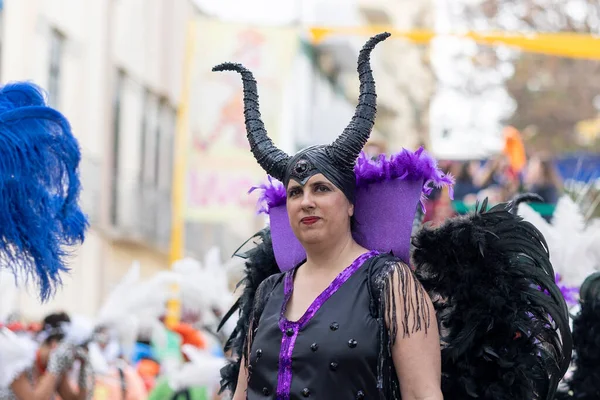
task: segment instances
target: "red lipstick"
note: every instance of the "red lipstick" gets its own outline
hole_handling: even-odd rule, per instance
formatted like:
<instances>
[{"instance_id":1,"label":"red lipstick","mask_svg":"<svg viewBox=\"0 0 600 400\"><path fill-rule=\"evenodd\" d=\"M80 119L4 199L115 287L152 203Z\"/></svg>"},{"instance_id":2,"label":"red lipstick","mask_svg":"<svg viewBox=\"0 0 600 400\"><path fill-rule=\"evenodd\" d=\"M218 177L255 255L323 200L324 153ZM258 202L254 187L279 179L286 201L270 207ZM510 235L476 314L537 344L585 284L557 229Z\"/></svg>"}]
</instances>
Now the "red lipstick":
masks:
<instances>
[{"instance_id":1,"label":"red lipstick","mask_svg":"<svg viewBox=\"0 0 600 400\"><path fill-rule=\"evenodd\" d=\"M310 217L305 217L301 219L301 223L308 225L311 225L317 222L321 218L312 216Z\"/></svg>"}]
</instances>

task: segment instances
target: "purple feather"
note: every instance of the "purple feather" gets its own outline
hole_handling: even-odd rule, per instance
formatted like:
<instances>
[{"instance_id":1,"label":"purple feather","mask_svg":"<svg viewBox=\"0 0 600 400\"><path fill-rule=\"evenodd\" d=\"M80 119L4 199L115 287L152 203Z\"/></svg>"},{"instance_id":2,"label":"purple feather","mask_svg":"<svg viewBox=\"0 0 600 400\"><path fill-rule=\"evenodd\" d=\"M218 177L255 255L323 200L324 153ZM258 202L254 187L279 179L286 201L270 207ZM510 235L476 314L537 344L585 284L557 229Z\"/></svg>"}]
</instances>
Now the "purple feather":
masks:
<instances>
[{"instance_id":1,"label":"purple feather","mask_svg":"<svg viewBox=\"0 0 600 400\"><path fill-rule=\"evenodd\" d=\"M253 193L256 189L261 191L258 201L259 208L258 213L263 213L268 214L270 209L285 204L286 202L286 191L282 182L270 176L267 176L267 182L251 188L248 193Z\"/></svg>"},{"instance_id":2,"label":"purple feather","mask_svg":"<svg viewBox=\"0 0 600 400\"><path fill-rule=\"evenodd\" d=\"M579 295L579 288L577 287L568 286L561 284L562 278L560 274L555 274L555 281L561 292L565 300L569 306L573 306L578 303Z\"/></svg>"}]
</instances>

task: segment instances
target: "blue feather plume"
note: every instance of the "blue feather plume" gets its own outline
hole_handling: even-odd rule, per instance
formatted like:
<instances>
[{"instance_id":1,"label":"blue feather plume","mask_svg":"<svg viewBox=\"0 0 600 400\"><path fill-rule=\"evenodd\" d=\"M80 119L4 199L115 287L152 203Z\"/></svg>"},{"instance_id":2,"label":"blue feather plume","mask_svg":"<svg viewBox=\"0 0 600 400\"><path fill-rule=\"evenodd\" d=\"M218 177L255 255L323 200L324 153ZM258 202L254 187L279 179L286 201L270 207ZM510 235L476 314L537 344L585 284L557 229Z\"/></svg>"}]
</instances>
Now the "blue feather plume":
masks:
<instances>
[{"instance_id":1,"label":"blue feather plume","mask_svg":"<svg viewBox=\"0 0 600 400\"><path fill-rule=\"evenodd\" d=\"M7 267L15 273L24 273L28 279L33 279L39 287L41 300L47 300L53 293L56 285L60 283L60 273L68 270L66 263L70 247L83 241L88 222L78 203L80 188L78 169L81 156L78 143L71 131L70 125L63 115L46 104L44 92L36 85L26 82L18 82L5 85L0 90L0 267Z\"/></svg>"}]
</instances>

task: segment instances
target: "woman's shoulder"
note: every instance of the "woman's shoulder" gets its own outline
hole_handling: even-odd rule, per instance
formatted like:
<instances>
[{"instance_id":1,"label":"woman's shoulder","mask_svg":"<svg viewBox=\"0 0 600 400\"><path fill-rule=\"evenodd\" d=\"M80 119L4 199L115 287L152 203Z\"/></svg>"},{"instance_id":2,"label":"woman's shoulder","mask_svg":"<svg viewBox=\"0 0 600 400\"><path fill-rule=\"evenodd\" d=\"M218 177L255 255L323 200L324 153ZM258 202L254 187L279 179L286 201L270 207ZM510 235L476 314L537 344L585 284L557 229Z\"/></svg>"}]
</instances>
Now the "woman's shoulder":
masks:
<instances>
[{"instance_id":1,"label":"woman's shoulder","mask_svg":"<svg viewBox=\"0 0 600 400\"><path fill-rule=\"evenodd\" d=\"M260 303L264 304L274 291L279 286L283 285L283 281L285 276L285 272L280 272L271 275L264 279L259 285L256 291L254 302L255 304Z\"/></svg>"},{"instance_id":2,"label":"woman's shoulder","mask_svg":"<svg viewBox=\"0 0 600 400\"><path fill-rule=\"evenodd\" d=\"M271 275L266 278L262 281L258 287L258 292L263 293L266 291L270 291L283 282L285 276L285 272L280 272Z\"/></svg>"},{"instance_id":3,"label":"woman's shoulder","mask_svg":"<svg viewBox=\"0 0 600 400\"><path fill-rule=\"evenodd\" d=\"M388 275L399 269L409 268L407 264L403 260L396 256L390 253L381 253L373 257L370 261L371 265L368 267L372 270L371 274L375 276Z\"/></svg>"}]
</instances>

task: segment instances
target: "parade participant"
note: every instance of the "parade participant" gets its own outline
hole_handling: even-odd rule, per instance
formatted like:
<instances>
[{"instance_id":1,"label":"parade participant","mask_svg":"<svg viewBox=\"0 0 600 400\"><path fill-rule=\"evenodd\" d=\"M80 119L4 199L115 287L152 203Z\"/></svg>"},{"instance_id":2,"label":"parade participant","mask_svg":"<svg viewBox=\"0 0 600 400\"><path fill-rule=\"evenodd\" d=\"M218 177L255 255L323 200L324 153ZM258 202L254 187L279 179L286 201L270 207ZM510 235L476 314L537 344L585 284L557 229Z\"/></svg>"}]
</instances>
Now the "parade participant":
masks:
<instances>
[{"instance_id":1,"label":"parade participant","mask_svg":"<svg viewBox=\"0 0 600 400\"><path fill-rule=\"evenodd\" d=\"M37 337L41 343L37 350L35 344L26 345L23 338L15 338L4 332L1 341L0 348L7 364L2 367L8 372L3 376L10 377L0 383L0 399L7 400L51 399L58 394L62 400L82 400L91 398L93 387L93 375L91 367L83 350L76 347L64 340L68 332L70 319L66 313L55 313L47 316L43 322L43 328ZM67 374L77 359L81 362L78 377L78 390L73 389L69 382ZM16 347L10 348L2 347L8 343Z\"/></svg>"},{"instance_id":2,"label":"parade participant","mask_svg":"<svg viewBox=\"0 0 600 400\"><path fill-rule=\"evenodd\" d=\"M370 65L370 54L376 44L390 36L381 33L367 42L358 58L360 93L357 109L348 127L331 145L313 146L291 156L276 148L267 135L259 113L256 83L251 73L240 64L226 63L212 69L216 71L236 71L242 75L244 90L244 113L250 149L261 166L272 178L265 191L271 228L259 234L263 242L248 253L244 293L231 311L240 308L240 318L225 351L232 348L237 359L222 371L224 386L234 391L234 400L263 398L296 399L309 397L321 399L400 398L415 399L467 399L550 399L569 364L571 347L566 304L554 282L554 275L541 234L514 214L515 203L501 204L488 210L485 201L473 215L452 219L437 229L421 229L413 239L413 258L416 275L408 268L411 230L417 204L431 182L440 186L452 182L438 171L434 161L423 151L407 151L374 161L359 155L373 127L376 108L375 86ZM438 325L443 334L441 358Z\"/></svg>"},{"instance_id":3,"label":"parade participant","mask_svg":"<svg viewBox=\"0 0 600 400\"><path fill-rule=\"evenodd\" d=\"M597 340L600 336L600 271L588 276L581 287L580 294L580 310L574 319L573 325L574 359L574 371L572 376L566 380L566 388L557 395L557 399L569 399L592 400L600 398L600 344Z\"/></svg>"}]
</instances>

